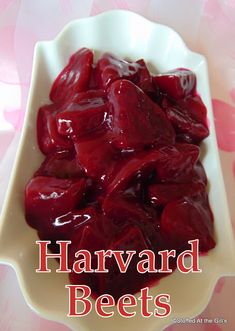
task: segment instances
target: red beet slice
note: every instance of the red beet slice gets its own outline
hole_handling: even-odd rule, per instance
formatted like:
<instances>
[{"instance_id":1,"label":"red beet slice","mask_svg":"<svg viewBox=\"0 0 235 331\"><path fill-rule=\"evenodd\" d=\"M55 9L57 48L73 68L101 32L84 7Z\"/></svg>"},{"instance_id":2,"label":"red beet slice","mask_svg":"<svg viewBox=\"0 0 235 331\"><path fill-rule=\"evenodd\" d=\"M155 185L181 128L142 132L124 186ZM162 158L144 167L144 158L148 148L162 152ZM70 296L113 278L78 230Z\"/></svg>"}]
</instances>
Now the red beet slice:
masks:
<instances>
[{"instance_id":1,"label":"red beet slice","mask_svg":"<svg viewBox=\"0 0 235 331\"><path fill-rule=\"evenodd\" d=\"M93 69L93 73L90 84L91 88L97 88L97 84L101 88L107 88L110 84L116 80L121 79L126 79L131 81L139 87L146 93L155 93L156 89L153 84L152 77L146 65L145 60L141 59L135 62L128 62L120 59L109 53L105 53L100 59L97 64L97 67Z\"/></svg>"},{"instance_id":2,"label":"red beet slice","mask_svg":"<svg viewBox=\"0 0 235 331\"><path fill-rule=\"evenodd\" d=\"M154 249L157 247L164 247L164 244L160 237L159 232L159 214L157 210L145 204L140 200L126 196L125 192L118 192L110 195L107 195L102 204L102 208L103 212L107 219L106 223L104 225L105 232L112 236L111 237L115 237L115 234L125 227L130 225L137 226L142 232L144 236L149 248Z\"/></svg>"},{"instance_id":3,"label":"red beet slice","mask_svg":"<svg viewBox=\"0 0 235 331\"><path fill-rule=\"evenodd\" d=\"M162 232L168 239L172 243L172 247L177 248L186 248L188 240L199 239L199 247L201 252L205 252L211 249L215 246L215 242L213 238L213 220L211 212L208 204L188 198L178 200L174 201L167 204L162 214L161 221L161 228Z\"/></svg>"},{"instance_id":4,"label":"red beet slice","mask_svg":"<svg viewBox=\"0 0 235 331\"><path fill-rule=\"evenodd\" d=\"M73 148L73 142L67 138L60 135L57 130L56 119L56 115L60 110L56 105L52 104L50 105L46 105L41 107L38 112L37 123L37 134L38 144L41 151L46 155L53 152L61 150L68 150Z\"/></svg>"},{"instance_id":5,"label":"red beet slice","mask_svg":"<svg viewBox=\"0 0 235 331\"><path fill-rule=\"evenodd\" d=\"M69 254L69 265L72 270L72 268L74 263L79 259L75 257L75 253L79 250L88 250L91 254L92 259L91 264L92 269L97 269L97 257L94 252L105 248L104 242L102 240L94 229L91 224L84 227L82 232L80 231L75 232L72 238L72 245ZM94 298L100 294L100 275L96 273L76 273L72 271L69 275L70 281L73 284L84 284L90 287L93 293Z\"/></svg>"},{"instance_id":6,"label":"red beet slice","mask_svg":"<svg viewBox=\"0 0 235 331\"><path fill-rule=\"evenodd\" d=\"M96 106L102 105L107 99L106 93L102 90L101 89L97 89L97 90L92 89L86 91L75 93L71 95L69 100L67 100L64 104L60 106L62 112L63 111L69 111L73 110L74 104L79 104L83 110L90 108L90 104Z\"/></svg>"},{"instance_id":7,"label":"red beet slice","mask_svg":"<svg viewBox=\"0 0 235 331\"><path fill-rule=\"evenodd\" d=\"M123 78L132 80L136 78L137 76L138 71L139 67L139 64L133 63L128 62L120 59L111 54L107 53L105 53L99 60L97 63L96 70L96 77L98 84L99 87L105 89L114 81L118 79Z\"/></svg>"},{"instance_id":8,"label":"red beet slice","mask_svg":"<svg viewBox=\"0 0 235 331\"><path fill-rule=\"evenodd\" d=\"M90 77L89 87L88 90L95 90L99 89L99 85L97 79L97 75L96 71L97 73L96 65L94 64L93 63Z\"/></svg>"},{"instance_id":9,"label":"red beet slice","mask_svg":"<svg viewBox=\"0 0 235 331\"><path fill-rule=\"evenodd\" d=\"M40 167L34 175L35 176L46 176L66 179L67 178L81 178L83 174L82 168L81 167L77 159L74 151L68 151L64 150L66 151L59 151L52 154L48 155Z\"/></svg>"},{"instance_id":10,"label":"red beet slice","mask_svg":"<svg viewBox=\"0 0 235 331\"><path fill-rule=\"evenodd\" d=\"M183 108L187 109L190 116L197 121L207 127L207 111L206 107L201 98L199 95L194 95L196 96L190 96L184 99L179 101L178 104Z\"/></svg>"},{"instance_id":11,"label":"red beet slice","mask_svg":"<svg viewBox=\"0 0 235 331\"><path fill-rule=\"evenodd\" d=\"M159 160L160 154L159 150L154 150L150 152L142 152L135 155L126 160L119 162L119 166L115 168L110 177L109 185L108 186L107 191L109 194L113 192L126 189L130 183L134 182L137 180L144 180L148 178L151 174L151 172L155 169L156 163Z\"/></svg>"},{"instance_id":12,"label":"red beet slice","mask_svg":"<svg viewBox=\"0 0 235 331\"><path fill-rule=\"evenodd\" d=\"M157 171L157 179L164 182L171 181L188 181L189 174L192 175L193 168L199 156L199 147L197 146L186 144L178 144L176 145L163 147L159 149L140 153L120 162L118 167L114 168L107 190L108 194L120 190L125 190L130 183L134 182L138 179L143 181L147 179L151 174L154 169Z\"/></svg>"},{"instance_id":13,"label":"red beet slice","mask_svg":"<svg viewBox=\"0 0 235 331\"><path fill-rule=\"evenodd\" d=\"M108 195L104 200L102 205L102 209L104 214L111 222L112 219L112 224L116 227L116 231L126 225L131 224L138 224L144 227L145 223L153 221L158 217L156 213L152 210L144 209L144 205L138 200L129 199L125 196L123 192L119 192L114 194Z\"/></svg>"},{"instance_id":14,"label":"red beet slice","mask_svg":"<svg viewBox=\"0 0 235 331\"><path fill-rule=\"evenodd\" d=\"M81 141L75 142L75 146L78 160L87 175L96 181L100 183L106 183L109 179L110 174L112 173L116 165L117 161L114 154L111 144L109 143L110 139L110 132L105 133L107 134L95 136L91 136L91 137Z\"/></svg>"},{"instance_id":15,"label":"red beet slice","mask_svg":"<svg viewBox=\"0 0 235 331\"><path fill-rule=\"evenodd\" d=\"M101 236L101 232L99 230L100 219L101 215L94 207L89 207L76 212L82 217L81 226L78 226L73 233L71 241L72 241L70 256L72 261L76 260L75 254L77 251L82 249L90 251L91 254L94 254L95 250L104 249L105 244Z\"/></svg>"},{"instance_id":16,"label":"red beet slice","mask_svg":"<svg viewBox=\"0 0 235 331\"><path fill-rule=\"evenodd\" d=\"M78 51L72 55L67 65L60 73L55 80L52 86L50 94L50 98L53 102L61 104L68 100L71 95L78 92L85 91L88 87L92 68L93 58L93 52L86 48L82 48Z\"/></svg>"},{"instance_id":17,"label":"red beet slice","mask_svg":"<svg viewBox=\"0 0 235 331\"><path fill-rule=\"evenodd\" d=\"M206 186L208 182L207 180L207 176L206 175L205 170L202 164L199 159L199 161L195 164L193 171L191 179L195 181L201 181Z\"/></svg>"},{"instance_id":18,"label":"red beet slice","mask_svg":"<svg viewBox=\"0 0 235 331\"><path fill-rule=\"evenodd\" d=\"M162 182L186 182L190 181L189 176L191 176L194 167L199 157L199 152L200 150L198 146L187 144L177 144L173 146L167 146L160 149L160 156L156 164L157 178Z\"/></svg>"},{"instance_id":19,"label":"red beet slice","mask_svg":"<svg viewBox=\"0 0 235 331\"><path fill-rule=\"evenodd\" d=\"M175 69L162 74L156 75L158 76L153 77L153 80L157 88L158 87L159 87L161 91L165 93L169 96L175 99L181 99L189 95L193 95L195 94L196 86L196 78L195 74L191 71L187 69Z\"/></svg>"},{"instance_id":20,"label":"red beet slice","mask_svg":"<svg viewBox=\"0 0 235 331\"><path fill-rule=\"evenodd\" d=\"M137 252L133 258L126 273L121 273L118 268L117 264L114 258L107 260L107 268L109 269L109 273L100 276L100 281L101 293L108 293L112 295L116 300L121 296L127 293L136 293L148 278L146 274L145 275L138 273L136 267L138 260L138 253L143 250L148 248L143 235L140 230L136 227L127 227L120 233L113 242L110 247L111 250L121 250L125 252L131 250L133 250ZM124 261L127 257L127 254L123 254Z\"/></svg>"},{"instance_id":21,"label":"red beet slice","mask_svg":"<svg viewBox=\"0 0 235 331\"><path fill-rule=\"evenodd\" d=\"M77 98L76 102L70 103L65 109L65 111L58 113L56 117L58 132L62 135L71 137L74 139L91 134L98 131L103 131L108 128L109 122L109 110L108 103L104 100L103 93L92 91L92 93L83 93L84 97L79 100Z\"/></svg>"},{"instance_id":22,"label":"red beet slice","mask_svg":"<svg viewBox=\"0 0 235 331\"><path fill-rule=\"evenodd\" d=\"M37 229L40 229L40 222L46 223L48 219L54 219L59 216L63 215L75 209L78 204L81 200L85 192L86 188L86 179L80 179L79 181L75 181L66 179L59 179L51 177L45 177L39 176L34 178L27 184L25 192L25 209L26 219L29 225Z\"/></svg>"},{"instance_id":23,"label":"red beet slice","mask_svg":"<svg viewBox=\"0 0 235 331\"><path fill-rule=\"evenodd\" d=\"M136 62L139 65L137 78L136 81L134 81L135 84L146 93L149 94L154 93L154 88L152 78L144 60L142 59L141 59Z\"/></svg>"},{"instance_id":24,"label":"red beet slice","mask_svg":"<svg viewBox=\"0 0 235 331\"><path fill-rule=\"evenodd\" d=\"M37 228L39 236L42 240L51 240L54 245L57 240L71 240L72 237L75 231L77 232L80 231L82 232L83 228L91 222L93 214L93 208L89 207L82 210L72 211L65 214L57 217L54 219L50 219L45 222L39 222Z\"/></svg>"},{"instance_id":25,"label":"red beet slice","mask_svg":"<svg viewBox=\"0 0 235 331\"><path fill-rule=\"evenodd\" d=\"M147 245L141 231L138 227L134 227L127 228L117 236L115 240L111 243L110 248L112 250L125 250L123 251L131 250L135 250L138 252L143 251L141 250L147 249Z\"/></svg>"},{"instance_id":26,"label":"red beet slice","mask_svg":"<svg viewBox=\"0 0 235 331\"><path fill-rule=\"evenodd\" d=\"M114 136L113 143L115 147L121 150L128 151L139 150L151 144L158 146L165 145L169 145L174 143L175 135L174 131L161 108L150 99L144 92L131 82L126 80L118 80L111 84L108 95L108 98L113 108L113 117L112 128Z\"/></svg>"},{"instance_id":27,"label":"red beet slice","mask_svg":"<svg viewBox=\"0 0 235 331\"><path fill-rule=\"evenodd\" d=\"M177 134L180 136L181 141L183 140L186 142L198 144L209 135L209 133L206 116L207 112L206 108L201 99L198 95L194 96L190 96L186 98L175 103L171 102L165 98L162 103L162 106L165 110L167 116L170 121L175 129Z\"/></svg>"},{"instance_id":28,"label":"red beet slice","mask_svg":"<svg viewBox=\"0 0 235 331\"><path fill-rule=\"evenodd\" d=\"M190 182L192 183L179 184L181 183L173 184L156 184L150 185L148 189L149 199L152 205L159 207L165 206L168 203L175 200L185 197L190 197L194 196L203 192L205 192L205 186L203 183L199 182Z\"/></svg>"}]
</instances>

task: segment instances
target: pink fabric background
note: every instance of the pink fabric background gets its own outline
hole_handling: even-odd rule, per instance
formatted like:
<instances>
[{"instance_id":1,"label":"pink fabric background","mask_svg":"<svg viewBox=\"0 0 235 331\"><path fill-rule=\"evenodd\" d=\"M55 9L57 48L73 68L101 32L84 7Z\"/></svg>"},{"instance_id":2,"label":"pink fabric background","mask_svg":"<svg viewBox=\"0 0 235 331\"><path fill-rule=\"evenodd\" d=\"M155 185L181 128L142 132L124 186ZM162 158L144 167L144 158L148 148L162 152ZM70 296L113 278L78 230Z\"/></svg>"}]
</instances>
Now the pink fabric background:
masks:
<instances>
[{"instance_id":1,"label":"pink fabric background","mask_svg":"<svg viewBox=\"0 0 235 331\"><path fill-rule=\"evenodd\" d=\"M69 20L96 14L111 9L120 8L135 11L150 19L170 26L180 33L188 45L195 51L203 53L208 59L215 122L220 153L230 210L235 231L235 82L235 0L68 0L43 0L39 1L19 0L0 0L0 188L0 209L2 204L17 146L22 125L30 80L33 50L36 41L41 40L52 39ZM13 270L9 266L0 265L0 331L40 331L44 330L57 331L68 331L68 328L53 322L46 321L35 314L26 304L19 289L16 276ZM227 324L172 325L165 330L170 331L204 331L235 330L234 300L235 290L235 277L228 278L224 277L218 281L216 288L208 306L200 316L207 318L223 318L228 320Z\"/></svg>"}]
</instances>

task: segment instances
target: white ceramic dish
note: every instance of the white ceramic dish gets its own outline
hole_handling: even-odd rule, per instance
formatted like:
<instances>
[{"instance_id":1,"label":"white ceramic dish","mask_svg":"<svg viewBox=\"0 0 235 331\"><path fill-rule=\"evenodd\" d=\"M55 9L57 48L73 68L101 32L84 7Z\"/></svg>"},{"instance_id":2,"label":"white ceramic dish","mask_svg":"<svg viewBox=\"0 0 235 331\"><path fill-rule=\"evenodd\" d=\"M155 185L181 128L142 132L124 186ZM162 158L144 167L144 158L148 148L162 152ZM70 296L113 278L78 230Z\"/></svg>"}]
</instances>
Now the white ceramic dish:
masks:
<instances>
[{"instance_id":1,"label":"white ceramic dish","mask_svg":"<svg viewBox=\"0 0 235 331\"><path fill-rule=\"evenodd\" d=\"M235 270L234 245L230 220L218 154L214 128L208 81L206 59L202 56L192 52L187 48L178 34L168 27L151 22L136 14L124 11L112 11L93 17L75 21L68 24L54 41L39 42L35 49L32 78L26 117L21 141L1 217L0 230L0 258L3 263L11 264L16 270L22 291L29 305L41 315L46 318L59 321L76 330L99 331L103 330L122 331L160 330L172 322L174 317L191 317L201 312L205 307L209 300L216 282L220 276L233 274ZM198 90L208 109L208 114L210 125L210 135L204 144L206 152L203 161L210 183L209 196L211 205L215 218L215 226L217 243L216 247L205 256L200 258L201 274L192 274L184 275L176 271L171 275L161 280L157 286L151 289L151 294L167 293L171 295L172 312L169 318L161 319L154 318L144 319L138 314L133 319L123 319L117 315L110 319L99 318L94 312L85 318L79 319L66 317L68 309L68 294L64 284L69 284L67 275L53 272L49 274L38 274L34 271L38 265L38 249L35 243L37 239L36 232L27 225L24 218L23 198L25 185L38 167L43 158L37 146L35 125L37 112L39 106L49 101L48 94L51 85L56 76L66 63L70 55L78 49L84 46L94 49L97 57L101 52L107 51L135 60L143 57L149 64L151 71L164 71L178 67L190 68L196 73L198 82ZM52 260L51 264L55 270L56 262Z\"/></svg>"}]
</instances>

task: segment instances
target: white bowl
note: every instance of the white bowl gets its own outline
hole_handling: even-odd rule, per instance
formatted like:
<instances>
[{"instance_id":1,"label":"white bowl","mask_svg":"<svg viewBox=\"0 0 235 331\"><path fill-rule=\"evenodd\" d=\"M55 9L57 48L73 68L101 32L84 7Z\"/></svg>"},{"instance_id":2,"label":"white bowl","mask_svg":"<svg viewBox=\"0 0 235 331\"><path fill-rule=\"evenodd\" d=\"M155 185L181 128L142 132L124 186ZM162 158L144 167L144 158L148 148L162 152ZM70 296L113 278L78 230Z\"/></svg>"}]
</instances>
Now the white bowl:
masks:
<instances>
[{"instance_id":1,"label":"white bowl","mask_svg":"<svg viewBox=\"0 0 235 331\"><path fill-rule=\"evenodd\" d=\"M61 322L75 330L105 330L120 331L130 330L141 331L160 330L165 326L172 323L174 317L193 317L204 309L210 298L216 282L220 276L234 274L235 270L234 245L231 225L219 160L213 120L208 80L206 59L202 56L192 52L187 48L179 35L168 27L151 22L140 16L131 12L118 10L104 13L94 17L79 20L69 23L57 37L52 41L39 42L35 48L32 76L27 112L20 145L1 217L0 238L0 258L3 263L11 264L16 270L22 291L29 305L43 317ZM198 82L197 88L207 107L210 126L210 136L204 141L204 151L203 164L206 170L210 185L209 190L209 199L215 218L215 227L217 244L215 249L211 250L207 255L200 257L200 266L203 271L199 274L190 274L184 275L177 271L160 281L158 285L151 289L151 294L155 296L160 293L169 293L171 297L172 312L169 317L160 319L152 317L147 319L141 317L139 313L133 318L129 319L120 318L117 313L112 319L103 319L97 316L94 312L84 318L68 318L68 293L64 285L69 283L67 274L60 274L53 272L49 274L38 274L34 271L38 266L38 248L35 242L37 238L36 232L26 224L24 216L24 189L26 184L40 164L44 157L38 149L36 137L36 118L38 108L43 104L49 102L48 94L52 83L57 75L67 62L72 53L84 46L95 50L96 58L102 52L107 51L123 57L135 60L143 57L148 63L151 71L164 71L179 67L191 68L196 74ZM56 261L51 261L52 268L56 270Z\"/></svg>"}]
</instances>

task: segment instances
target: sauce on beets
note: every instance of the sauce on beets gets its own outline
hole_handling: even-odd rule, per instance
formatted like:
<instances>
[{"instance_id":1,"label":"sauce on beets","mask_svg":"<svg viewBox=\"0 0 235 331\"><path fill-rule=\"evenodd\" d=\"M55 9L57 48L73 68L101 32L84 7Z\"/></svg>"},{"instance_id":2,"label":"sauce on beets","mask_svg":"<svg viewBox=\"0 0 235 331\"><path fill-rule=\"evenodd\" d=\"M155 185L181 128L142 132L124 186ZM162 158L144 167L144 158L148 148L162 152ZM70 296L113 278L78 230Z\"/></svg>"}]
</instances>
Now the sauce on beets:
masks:
<instances>
[{"instance_id":1,"label":"sauce on beets","mask_svg":"<svg viewBox=\"0 0 235 331\"><path fill-rule=\"evenodd\" d=\"M74 253L80 249L86 249L92 252L103 249L136 250L150 249L156 252L166 249L175 249L178 254L188 248L188 240L199 239L199 252L204 253L216 246L213 235L213 215L210 209L207 192L207 178L202 165L199 160L200 144L209 134L206 115L206 108L201 99L196 93L196 76L191 70L178 69L155 76L151 75L143 59L133 62L122 60L107 52L94 64L92 51L84 47L72 55L68 63L55 80L50 91L51 104L42 106L38 111L37 126L38 145L45 156L44 161L25 188L25 214L27 223L37 231L41 240L52 240L51 251L57 251L56 240L71 240L69 263L71 268L76 259ZM85 284L91 287L94 297L108 292L117 299L125 293L135 293L147 284L151 284L164 275L160 274L138 274L135 267L135 259L126 274L119 273L112 257L107 262L110 272L106 274L70 274L70 282L76 284ZM96 268L96 256L92 255L92 267ZM175 259L171 258L171 268L175 269Z\"/></svg>"}]
</instances>

